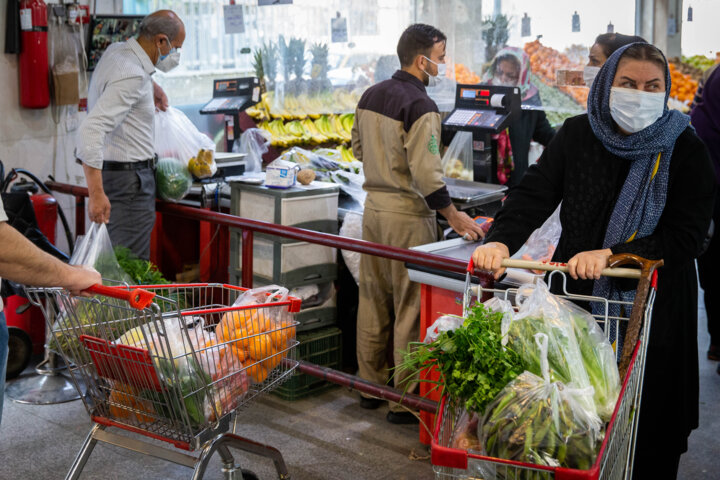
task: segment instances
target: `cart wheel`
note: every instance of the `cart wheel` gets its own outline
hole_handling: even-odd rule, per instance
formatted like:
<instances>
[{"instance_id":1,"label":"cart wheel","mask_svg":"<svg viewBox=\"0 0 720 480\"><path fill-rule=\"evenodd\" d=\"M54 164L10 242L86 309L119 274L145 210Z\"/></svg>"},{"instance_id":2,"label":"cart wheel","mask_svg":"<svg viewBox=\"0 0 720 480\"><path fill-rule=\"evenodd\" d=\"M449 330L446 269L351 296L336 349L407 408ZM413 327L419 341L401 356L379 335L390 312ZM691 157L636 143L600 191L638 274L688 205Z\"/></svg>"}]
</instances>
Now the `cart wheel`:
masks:
<instances>
[{"instance_id":1,"label":"cart wheel","mask_svg":"<svg viewBox=\"0 0 720 480\"><path fill-rule=\"evenodd\" d=\"M11 379L17 377L28 365L30 361L32 353L32 344L28 335L21 329L14 327L8 327L9 336L8 345L8 358L6 374L6 379Z\"/></svg>"},{"instance_id":2,"label":"cart wheel","mask_svg":"<svg viewBox=\"0 0 720 480\"><path fill-rule=\"evenodd\" d=\"M242 472L242 479L245 480L259 480L259 477L254 473L248 470L243 469Z\"/></svg>"}]
</instances>

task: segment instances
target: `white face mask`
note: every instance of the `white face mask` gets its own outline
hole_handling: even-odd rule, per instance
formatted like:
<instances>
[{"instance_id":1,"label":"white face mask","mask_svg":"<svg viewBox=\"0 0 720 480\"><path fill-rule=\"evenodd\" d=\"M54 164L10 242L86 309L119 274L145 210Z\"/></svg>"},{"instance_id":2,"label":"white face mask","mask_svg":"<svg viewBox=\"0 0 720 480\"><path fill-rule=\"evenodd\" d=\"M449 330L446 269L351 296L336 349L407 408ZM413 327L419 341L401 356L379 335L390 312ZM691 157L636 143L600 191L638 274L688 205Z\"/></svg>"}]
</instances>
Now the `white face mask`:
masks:
<instances>
[{"instance_id":1,"label":"white face mask","mask_svg":"<svg viewBox=\"0 0 720 480\"><path fill-rule=\"evenodd\" d=\"M600 69L600 67L592 66L585 66L583 70L583 77L585 85L589 88L592 84Z\"/></svg>"},{"instance_id":2,"label":"white face mask","mask_svg":"<svg viewBox=\"0 0 720 480\"><path fill-rule=\"evenodd\" d=\"M423 56L427 61L436 65L438 72L436 76L431 75L427 72L423 70L428 76L428 87L432 87L438 85L438 77L443 77L446 75L446 71L447 65L443 63L438 63L434 62L427 57Z\"/></svg>"},{"instance_id":3,"label":"white face mask","mask_svg":"<svg viewBox=\"0 0 720 480\"><path fill-rule=\"evenodd\" d=\"M159 70L166 73L175 68L179 65L180 59L180 52L178 48L173 47L167 55L160 54L156 63L155 67Z\"/></svg>"},{"instance_id":4,"label":"white face mask","mask_svg":"<svg viewBox=\"0 0 720 480\"><path fill-rule=\"evenodd\" d=\"M639 90L617 87L612 87L611 90L609 103L612 118L618 125L623 130L630 133L635 133L640 131L651 125L662 116L665 105L665 92L652 93Z\"/></svg>"}]
</instances>

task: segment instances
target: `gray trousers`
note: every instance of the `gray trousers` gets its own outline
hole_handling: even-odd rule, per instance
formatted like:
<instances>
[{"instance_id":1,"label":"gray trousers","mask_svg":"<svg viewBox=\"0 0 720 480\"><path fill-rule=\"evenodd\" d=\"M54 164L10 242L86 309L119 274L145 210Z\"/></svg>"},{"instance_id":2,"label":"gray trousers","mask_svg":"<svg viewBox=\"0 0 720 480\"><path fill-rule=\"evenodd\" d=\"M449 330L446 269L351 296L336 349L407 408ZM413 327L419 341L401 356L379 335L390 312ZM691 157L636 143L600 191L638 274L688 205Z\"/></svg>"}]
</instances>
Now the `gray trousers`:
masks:
<instances>
[{"instance_id":1,"label":"gray trousers","mask_svg":"<svg viewBox=\"0 0 720 480\"><path fill-rule=\"evenodd\" d=\"M102 174L104 190L111 204L111 211L108 230L113 246L125 246L141 259L149 260L150 252L150 240L155 218L155 194L156 190L154 169L149 168L135 170L103 170Z\"/></svg>"}]
</instances>

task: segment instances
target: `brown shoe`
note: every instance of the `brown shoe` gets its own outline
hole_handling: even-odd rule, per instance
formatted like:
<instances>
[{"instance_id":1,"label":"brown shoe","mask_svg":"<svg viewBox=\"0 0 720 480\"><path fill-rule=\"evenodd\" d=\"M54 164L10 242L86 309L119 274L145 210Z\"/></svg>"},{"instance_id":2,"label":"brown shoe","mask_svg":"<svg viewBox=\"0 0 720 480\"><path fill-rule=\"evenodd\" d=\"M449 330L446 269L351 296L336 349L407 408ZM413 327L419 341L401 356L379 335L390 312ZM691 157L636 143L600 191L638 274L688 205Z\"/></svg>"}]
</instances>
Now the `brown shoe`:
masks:
<instances>
[{"instance_id":1,"label":"brown shoe","mask_svg":"<svg viewBox=\"0 0 720 480\"><path fill-rule=\"evenodd\" d=\"M710 346L707 352L707 358L712 361L720 361L720 346L714 345L710 345Z\"/></svg>"}]
</instances>

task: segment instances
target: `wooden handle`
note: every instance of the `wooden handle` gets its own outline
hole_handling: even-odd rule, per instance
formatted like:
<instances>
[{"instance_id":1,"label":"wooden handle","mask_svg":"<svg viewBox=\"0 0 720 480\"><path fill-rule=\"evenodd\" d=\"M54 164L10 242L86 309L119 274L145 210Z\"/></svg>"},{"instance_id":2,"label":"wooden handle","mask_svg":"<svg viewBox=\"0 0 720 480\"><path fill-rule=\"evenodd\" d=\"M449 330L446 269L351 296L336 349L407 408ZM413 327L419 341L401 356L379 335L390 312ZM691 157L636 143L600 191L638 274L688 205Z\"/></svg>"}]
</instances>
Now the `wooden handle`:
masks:
<instances>
[{"instance_id":1,"label":"wooden handle","mask_svg":"<svg viewBox=\"0 0 720 480\"><path fill-rule=\"evenodd\" d=\"M502 267L535 270L568 272L568 267L566 263L552 262L544 262L528 260L510 259L506 259L501 263ZM619 278L628 278L639 279L641 274L641 270L629 268L615 268L607 267L601 273L603 276Z\"/></svg>"},{"instance_id":2,"label":"wooden handle","mask_svg":"<svg viewBox=\"0 0 720 480\"><path fill-rule=\"evenodd\" d=\"M123 287L113 287L100 284L94 284L84 291L88 292L127 301L132 307L141 310L145 308L151 304L153 299L156 295L156 293L137 288L132 290L128 290Z\"/></svg>"}]
</instances>

